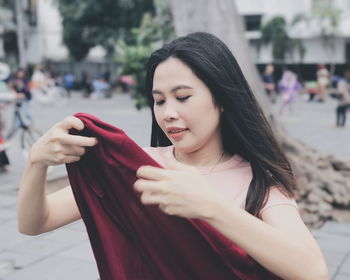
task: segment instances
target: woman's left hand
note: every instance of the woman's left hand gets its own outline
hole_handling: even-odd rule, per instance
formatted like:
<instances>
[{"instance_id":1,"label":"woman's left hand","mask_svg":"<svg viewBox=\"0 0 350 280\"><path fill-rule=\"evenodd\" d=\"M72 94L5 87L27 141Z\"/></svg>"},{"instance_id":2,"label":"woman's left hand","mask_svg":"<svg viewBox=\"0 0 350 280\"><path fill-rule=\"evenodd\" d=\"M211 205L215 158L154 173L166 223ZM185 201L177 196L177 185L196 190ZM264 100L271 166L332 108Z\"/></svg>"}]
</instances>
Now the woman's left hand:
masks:
<instances>
[{"instance_id":1,"label":"woman's left hand","mask_svg":"<svg viewBox=\"0 0 350 280\"><path fill-rule=\"evenodd\" d=\"M134 184L135 189L141 193L141 200L143 204L158 204L160 209L165 213L171 215L175 215L187 218L193 218L210 219L213 214L212 205L225 198L211 187L203 175L201 175L195 167L189 166L181 163L171 158L167 154L165 168L161 168L150 166L143 166L138 169L136 174L139 179Z\"/></svg>"}]
</instances>

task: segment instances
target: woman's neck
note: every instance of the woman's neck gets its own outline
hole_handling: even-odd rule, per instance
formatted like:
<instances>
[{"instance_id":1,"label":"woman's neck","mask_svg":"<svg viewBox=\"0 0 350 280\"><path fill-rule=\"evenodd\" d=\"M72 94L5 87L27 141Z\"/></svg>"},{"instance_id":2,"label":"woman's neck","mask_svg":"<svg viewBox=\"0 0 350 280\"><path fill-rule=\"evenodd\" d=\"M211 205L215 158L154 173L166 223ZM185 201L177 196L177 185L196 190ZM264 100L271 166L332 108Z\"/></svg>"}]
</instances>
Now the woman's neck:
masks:
<instances>
[{"instance_id":1,"label":"woman's neck","mask_svg":"<svg viewBox=\"0 0 350 280\"><path fill-rule=\"evenodd\" d=\"M193 166L213 166L225 161L229 159L231 156L225 153L222 146L217 147L208 149L201 149L191 152L187 152L189 153L178 151L174 146L174 156L176 160L185 164Z\"/></svg>"}]
</instances>

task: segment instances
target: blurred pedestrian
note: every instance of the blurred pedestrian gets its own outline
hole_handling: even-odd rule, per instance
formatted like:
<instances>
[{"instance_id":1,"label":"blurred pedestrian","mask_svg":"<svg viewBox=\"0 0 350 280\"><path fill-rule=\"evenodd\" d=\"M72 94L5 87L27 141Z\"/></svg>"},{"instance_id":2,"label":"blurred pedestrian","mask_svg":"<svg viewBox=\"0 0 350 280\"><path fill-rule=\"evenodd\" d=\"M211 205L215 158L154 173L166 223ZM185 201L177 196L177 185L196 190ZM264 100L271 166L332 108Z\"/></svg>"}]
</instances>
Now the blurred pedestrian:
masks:
<instances>
[{"instance_id":1,"label":"blurred pedestrian","mask_svg":"<svg viewBox=\"0 0 350 280\"><path fill-rule=\"evenodd\" d=\"M0 138L0 173L8 172L8 167L7 167L10 163L6 153L6 144L3 138L1 136Z\"/></svg>"},{"instance_id":2,"label":"blurred pedestrian","mask_svg":"<svg viewBox=\"0 0 350 280\"><path fill-rule=\"evenodd\" d=\"M269 65L266 65L264 73L263 72L262 78L264 85L265 90L271 102L274 103L276 102L276 88L274 78L274 74L273 76L274 70L274 66L271 64L267 64Z\"/></svg>"},{"instance_id":3,"label":"blurred pedestrian","mask_svg":"<svg viewBox=\"0 0 350 280\"><path fill-rule=\"evenodd\" d=\"M2 98L4 94L8 95L9 91L7 84L2 80L0 80L0 173L8 172L8 168L7 167L10 163L6 153L6 149L8 148L9 144L8 142L5 142L5 138L3 134L4 130L5 120L4 121L3 110L4 110L6 105L6 101ZM6 79L7 79L7 75L2 75L0 72L0 77ZM0 71L1 73L1 68Z\"/></svg>"},{"instance_id":4,"label":"blurred pedestrian","mask_svg":"<svg viewBox=\"0 0 350 280\"><path fill-rule=\"evenodd\" d=\"M305 87L306 91L309 95L309 97L308 101L310 102L314 100L314 98L318 93L318 85L317 81L313 80L305 82Z\"/></svg>"},{"instance_id":5,"label":"blurred pedestrian","mask_svg":"<svg viewBox=\"0 0 350 280\"><path fill-rule=\"evenodd\" d=\"M110 74L111 74L109 70L108 70L106 71L102 74L102 75L105 81L109 84L110 82Z\"/></svg>"},{"instance_id":6,"label":"blurred pedestrian","mask_svg":"<svg viewBox=\"0 0 350 280\"><path fill-rule=\"evenodd\" d=\"M83 71L82 74L81 83L81 87L83 90L84 91L83 96L86 97L90 97L90 95L92 91L92 84L90 75L85 71Z\"/></svg>"},{"instance_id":7,"label":"blurred pedestrian","mask_svg":"<svg viewBox=\"0 0 350 280\"><path fill-rule=\"evenodd\" d=\"M31 119L30 108L30 103L32 96L30 89L30 82L26 75L26 71L22 68L18 69L13 77L9 79L8 86L10 91L16 95L16 105L19 109L20 117L23 122L30 123ZM8 135L6 135L6 139L10 139L15 132L20 123L19 119L15 117L12 125L9 131Z\"/></svg>"},{"instance_id":8,"label":"blurred pedestrian","mask_svg":"<svg viewBox=\"0 0 350 280\"><path fill-rule=\"evenodd\" d=\"M350 108L350 94L349 89L350 73L350 69L345 72L344 78L340 79L339 80L337 86L338 101L338 105L336 109L336 127L344 127L346 122L346 116L347 112Z\"/></svg>"},{"instance_id":9,"label":"blurred pedestrian","mask_svg":"<svg viewBox=\"0 0 350 280\"><path fill-rule=\"evenodd\" d=\"M66 72L63 77L63 83L64 87L67 91L69 98L71 95L71 91L73 87L75 82L75 78L73 74L69 72Z\"/></svg>"},{"instance_id":10,"label":"blurred pedestrian","mask_svg":"<svg viewBox=\"0 0 350 280\"><path fill-rule=\"evenodd\" d=\"M21 69L18 69L13 77L9 79L8 84L8 86L11 92L15 93L17 95L17 99L22 101L24 102L28 102L31 100L32 96L30 91L29 80L24 69L20 68Z\"/></svg>"},{"instance_id":11,"label":"blurred pedestrian","mask_svg":"<svg viewBox=\"0 0 350 280\"><path fill-rule=\"evenodd\" d=\"M319 98L318 102L324 102L326 97L327 92L327 88L330 82L330 76L329 72L324 64L319 64L318 67L317 74L316 72L318 86Z\"/></svg>"},{"instance_id":12,"label":"blurred pedestrian","mask_svg":"<svg viewBox=\"0 0 350 280\"><path fill-rule=\"evenodd\" d=\"M287 106L291 114L293 107L293 105L297 98L298 93L301 91L302 87L297 78L297 75L291 71L288 70L283 73L281 81L279 83L279 89L282 95L282 103L278 113L282 114L284 110Z\"/></svg>"},{"instance_id":13,"label":"blurred pedestrian","mask_svg":"<svg viewBox=\"0 0 350 280\"><path fill-rule=\"evenodd\" d=\"M93 81L92 83L93 91L91 95L92 98L95 99L100 99L106 97L108 89L109 89L109 85L106 81L103 75L100 76L100 77L94 80Z\"/></svg>"},{"instance_id":14,"label":"blurred pedestrian","mask_svg":"<svg viewBox=\"0 0 350 280\"><path fill-rule=\"evenodd\" d=\"M2 110L4 109L5 105L0 102L0 173L3 172L8 172L7 165L9 165L9 161L7 156L6 153L6 149L8 145L8 143L6 143L3 135L4 121Z\"/></svg>"},{"instance_id":15,"label":"blurred pedestrian","mask_svg":"<svg viewBox=\"0 0 350 280\"><path fill-rule=\"evenodd\" d=\"M30 85L31 91L35 93L35 92L39 92L45 94L47 89L47 84L48 78L44 70L44 68L42 64L40 62L35 68L35 69L32 75Z\"/></svg>"}]
</instances>

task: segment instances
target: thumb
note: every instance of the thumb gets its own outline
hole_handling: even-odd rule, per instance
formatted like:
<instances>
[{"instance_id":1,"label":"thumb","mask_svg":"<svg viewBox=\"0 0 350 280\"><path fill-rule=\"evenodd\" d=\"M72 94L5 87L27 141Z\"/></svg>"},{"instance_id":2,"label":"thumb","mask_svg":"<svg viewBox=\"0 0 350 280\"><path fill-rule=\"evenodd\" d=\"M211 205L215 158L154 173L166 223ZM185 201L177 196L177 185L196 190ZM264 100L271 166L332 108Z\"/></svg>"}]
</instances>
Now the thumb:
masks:
<instances>
[{"instance_id":1,"label":"thumb","mask_svg":"<svg viewBox=\"0 0 350 280\"><path fill-rule=\"evenodd\" d=\"M191 166L187 165L176 160L174 156L170 153L165 153L164 156L165 167L170 169L177 170L185 170L191 168Z\"/></svg>"}]
</instances>

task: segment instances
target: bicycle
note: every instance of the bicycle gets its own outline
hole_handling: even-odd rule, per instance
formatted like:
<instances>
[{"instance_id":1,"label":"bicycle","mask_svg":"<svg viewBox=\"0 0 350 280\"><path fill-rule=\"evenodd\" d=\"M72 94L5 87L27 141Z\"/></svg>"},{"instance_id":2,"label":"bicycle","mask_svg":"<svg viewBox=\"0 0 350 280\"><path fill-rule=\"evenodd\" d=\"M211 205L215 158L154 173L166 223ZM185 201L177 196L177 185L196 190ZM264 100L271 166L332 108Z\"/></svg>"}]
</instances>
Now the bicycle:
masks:
<instances>
[{"instance_id":1,"label":"bicycle","mask_svg":"<svg viewBox=\"0 0 350 280\"><path fill-rule=\"evenodd\" d=\"M21 149L23 154L26 159L28 158L29 151L31 147L43 134L39 129L33 126L33 122L31 117L26 111L26 106L24 102L17 102L15 110L14 115L14 123L13 127L7 135L6 140L11 139L20 128L21 132L20 139L20 143Z\"/></svg>"}]
</instances>

